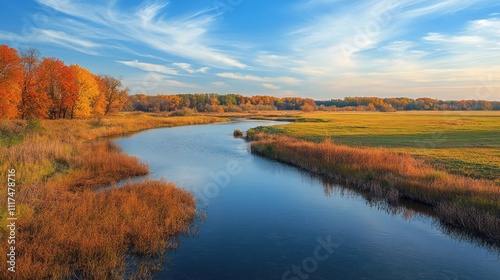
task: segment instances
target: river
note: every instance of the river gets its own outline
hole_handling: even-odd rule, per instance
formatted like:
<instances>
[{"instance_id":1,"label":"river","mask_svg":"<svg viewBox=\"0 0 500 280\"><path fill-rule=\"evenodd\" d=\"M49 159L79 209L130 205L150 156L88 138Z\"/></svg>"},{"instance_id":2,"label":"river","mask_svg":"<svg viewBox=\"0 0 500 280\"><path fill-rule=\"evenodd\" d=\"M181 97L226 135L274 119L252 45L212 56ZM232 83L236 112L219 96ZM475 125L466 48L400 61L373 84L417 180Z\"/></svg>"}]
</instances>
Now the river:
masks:
<instances>
[{"instance_id":1,"label":"river","mask_svg":"<svg viewBox=\"0 0 500 280\"><path fill-rule=\"evenodd\" d=\"M252 127L277 124L271 121L252 121L248 120L197 126L189 126L150 130L113 141L125 152L138 157L149 164L152 179L165 178L194 193L198 199L198 207L206 213L206 220L199 225L197 235L181 237L178 250L166 254L170 262L156 275L155 279L288 279L292 280L315 279L500 279L500 260L497 252L445 234L433 218L423 214L408 215L412 210L391 213L390 208L370 203L362 196L340 186L328 186L319 178L310 176L296 168L253 155L249 151L249 144L242 140L233 138L232 133L236 128L245 131Z\"/></svg>"}]
</instances>

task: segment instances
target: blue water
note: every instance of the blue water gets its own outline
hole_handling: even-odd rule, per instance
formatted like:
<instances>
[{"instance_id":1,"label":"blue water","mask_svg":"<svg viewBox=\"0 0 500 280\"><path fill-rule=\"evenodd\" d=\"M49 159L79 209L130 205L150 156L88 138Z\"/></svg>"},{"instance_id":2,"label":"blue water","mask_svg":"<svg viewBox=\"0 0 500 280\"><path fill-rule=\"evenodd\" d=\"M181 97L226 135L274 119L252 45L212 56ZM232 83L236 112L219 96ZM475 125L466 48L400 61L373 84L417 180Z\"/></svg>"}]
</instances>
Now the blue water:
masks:
<instances>
[{"instance_id":1,"label":"blue water","mask_svg":"<svg viewBox=\"0 0 500 280\"><path fill-rule=\"evenodd\" d=\"M169 264L154 278L164 279L344 279L500 279L500 261L497 253L488 251L474 244L454 239L442 232L433 219L420 214L408 219L402 214L392 215L383 209L369 205L363 197L338 186L325 188L321 180L310 176L295 168L252 155L249 151L248 143L231 136L235 128L244 131L256 126L277 124L269 121L237 121L228 123L149 130L133 136L113 141L127 153L138 157L149 164L151 172L150 178L164 178L194 192L199 201L198 207L206 212L207 218L199 227L198 236L181 237L179 249L168 254Z\"/></svg>"}]
</instances>

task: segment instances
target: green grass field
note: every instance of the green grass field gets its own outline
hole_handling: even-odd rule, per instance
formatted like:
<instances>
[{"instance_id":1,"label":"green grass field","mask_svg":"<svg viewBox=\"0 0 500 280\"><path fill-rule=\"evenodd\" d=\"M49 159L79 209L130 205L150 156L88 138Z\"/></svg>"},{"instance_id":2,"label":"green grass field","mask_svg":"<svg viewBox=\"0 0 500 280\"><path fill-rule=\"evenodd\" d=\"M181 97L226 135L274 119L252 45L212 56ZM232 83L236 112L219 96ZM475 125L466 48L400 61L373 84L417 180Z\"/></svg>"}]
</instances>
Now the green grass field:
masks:
<instances>
[{"instance_id":1,"label":"green grass field","mask_svg":"<svg viewBox=\"0 0 500 280\"><path fill-rule=\"evenodd\" d=\"M296 123L260 129L267 132L283 134L317 142L329 137L335 143L366 147L384 147L399 153L408 153L415 157L423 160L449 172L479 178L486 178L500 182L500 112L400 112L392 113L370 112L357 112L307 113L296 115Z\"/></svg>"}]
</instances>

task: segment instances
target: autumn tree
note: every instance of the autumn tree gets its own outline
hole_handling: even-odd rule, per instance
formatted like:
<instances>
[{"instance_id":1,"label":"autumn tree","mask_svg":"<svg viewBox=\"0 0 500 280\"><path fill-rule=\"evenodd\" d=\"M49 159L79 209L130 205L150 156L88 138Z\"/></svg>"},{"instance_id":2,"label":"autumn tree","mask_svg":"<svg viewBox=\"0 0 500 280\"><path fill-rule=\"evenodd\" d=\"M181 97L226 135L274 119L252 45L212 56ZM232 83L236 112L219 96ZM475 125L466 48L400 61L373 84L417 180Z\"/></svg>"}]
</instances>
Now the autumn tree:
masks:
<instances>
[{"instance_id":1,"label":"autumn tree","mask_svg":"<svg viewBox=\"0 0 500 280\"><path fill-rule=\"evenodd\" d=\"M302 111L307 112L311 112L317 109L317 107L314 100L312 99L306 98L308 99L303 100L303 104L300 108Z\"/></svg>"},{"instance_id":2,"label":"autumn tree","mask_svg":"<svg viewBox=\"0 0 500 280\"><path fill-rule=\"evenodd\" d=\"M122 84L120 80L108 75L100 75L99 78L101 85L101 90L104 94L104 96L106 101L105 114L117 112L123 109L127 105L128 101L128 89L122 89Z\"/></svg>"},{"instance_id":3,"label":"autumn tree","mask_svg":"<svg viewBox=\"0 0 500 280\"><path fill-rule=\"evenodd\" d=\"M107 90L106 85L102 79L101 80L101 76L95 75L94 74L94 78L97 84L98 88L98 94L92 105L93 109L93 116L100 117L104 116L106 114L106 110L108 105L108 100L107 102L106 94Z\"/></svg>"},{"instance_id":4,"label":"autumn tree","mask_svg":"<svg viewBox=\"0 0 500 280\"><path fill-rule=\"evenodd\" d=\"M76 82L78 86L78 97L75 104L73 112L75 118L87 118L91 117L95 115L95 105L102 101L97 100L100 94L99 90L99 86L96 80L94 75L88 70L77 65L71 65L76 77Z\"/></svg>"},{"instance_id":5,"label":"autumn tree","mask_svg":"<svg viewBox=\"0 0 500 280\"><path fill-rule=\"evenodd\" d=\"M39 53L36 49L32 48L25 51L21 51L21 55L20 55L22 67L21 68L21 101L19 105L20 115L22 119L26 119L30 117L46 118L48 114L48 108L50 104L50 100L45 92L41 92L37 90L40 76L39 73L39 66L40 64Z\"/></svg>"},{"instance_id":6,"label":"autumn tree","mask_svg":"<svg viewBox=\"0 0 500 280\"><path fill-rule=\"evenodd\" d=\"M21 60L16 50L5 45L0 45L0 118L8 118L12 119L19 116L18 106L21 100L21 91L22 69Z\"/></svg>"},{"instance_id":7,"label":"autumn tree","mask_svg":"<svg viewBox=\"0 0 500 280\"><path fill-rule=\"evenodd\" d=\"M40 94L46 94L50 99L50 104L48 109L49 117L53 119L71 117L78 98L78 87L76 80L74 69L64 64L61 60L54 58L44 58L39 66L40 70L39 73L40 77L38 87Z\"/></svg>"},{"instance_id":8,"label":"autumn tree","mask_svg":"<svg viewBox=\"0 0 500 280\"><path fill-rule=\"evenodd\" d=\"M129 94L130 90L127 86L126 88L119 91L118 100L117 104L115 108L116 111L129 110L131 106L131 103L129 99Z\"/></svg>"}]
</instances>

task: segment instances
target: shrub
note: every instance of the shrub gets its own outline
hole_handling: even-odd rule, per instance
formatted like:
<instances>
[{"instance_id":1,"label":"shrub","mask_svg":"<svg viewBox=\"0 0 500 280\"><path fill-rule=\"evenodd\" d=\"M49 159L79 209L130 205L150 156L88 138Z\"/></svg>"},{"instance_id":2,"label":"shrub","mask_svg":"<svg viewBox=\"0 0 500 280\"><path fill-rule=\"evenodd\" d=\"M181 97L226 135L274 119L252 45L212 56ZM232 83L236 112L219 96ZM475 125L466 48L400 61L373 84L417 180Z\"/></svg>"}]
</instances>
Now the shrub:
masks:
<instances>
[{"instance_id":1,"label":"shrub","mask_svg":"<svg viewBox=\"0 0 500 280\"><path fill-rule=\"evenodd\" d=\"M102 118L102 117L99 116L99 117L93 119L89 121L89 124L93 127L100 127L104 126L104 122Z\"/></svg>"},{"instance_id":2,"label":"shrub","mask_svg":"<svg viewBox=\"0 0 500 280\"><path fill-rule=\"evenodd\" d=\"M187 108L183 108L178 110L177 110L171 113L171 116L191 116L195 114L197 112L193 109Z\"/></svg>"},{"instance_id":3,"label":"shrub","mask_svg":"<svg viewBox=\"0 0 500 280\"><path fill-rule=\"evenodd\" d=\"M243 112L243 110L240 106L236 105L228 105L226 108L226 112Z\"/></svg>"},{"instance_id":4,"label":"shrub","mask_svg":"<svg viewBox=\"0 0 500 280\"><path fill-rule=\"evenodd\" d=\"M233 135L234 137L239 138L243 137L243 132L241 130L237 129L235 131L234 129Z\"/></svg>"},{"instance_id":5,"label":"shrub","mask_svg":"<svg viewBox=\"0 0 500 280\"><path fill-rule=\"evenodd\" d=\"M314 107L312 105L308 104L305 104L299 108L304 112L310 112L314 111Z\"/></svg>"},{"instance_id":6,"label":"shrub","mask_svg":"<svg viewBox=\"0 0 500 280\"><path fill-rule=\"evenodd\" d=\"M30 116L27 122L27 125L25 129L27 133L35 133L42 134L45 130L41 121L41 120L35 117Z\"/></svg>"}]
</instances>

